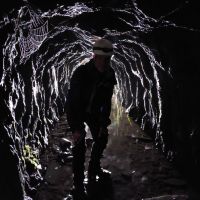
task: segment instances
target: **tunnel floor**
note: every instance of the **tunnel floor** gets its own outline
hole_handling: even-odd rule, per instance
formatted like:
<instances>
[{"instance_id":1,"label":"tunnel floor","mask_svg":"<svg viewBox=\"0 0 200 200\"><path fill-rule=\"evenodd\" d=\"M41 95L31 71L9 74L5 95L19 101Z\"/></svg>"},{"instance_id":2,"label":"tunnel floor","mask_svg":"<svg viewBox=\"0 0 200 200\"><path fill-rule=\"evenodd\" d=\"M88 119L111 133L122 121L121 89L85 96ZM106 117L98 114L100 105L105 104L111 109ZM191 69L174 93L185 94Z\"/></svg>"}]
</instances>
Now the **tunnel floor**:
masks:
<instances>
[{"instance_id":1,"label":"tunnel floor","mask_svg":"<svg viewBox=\"0 0 200 200\"><path fill-rule=\"evenodd\" d=\"M190 189L187 182L181 174L156 148L150 137L146 134L134 123L129 121L126 114L122 113L121 117L117 121L113 121L109 128L110 135L109 138L109 142L102 159L102 166L112 172L111 179L103 182L99 181L94 187L93 191L94 193L91 199L96 200L167 200L173 199L180 200L193 199L189 197ZM72 177L71 158L68 154L70 152L62 152L61 147L65 141L65 139L71 140L71 131L69 133L65 114L57 124L49 139L49 145L41 160L42 165L47 167L46 168L43 173L45 179L39 188L36 196L36 200L71 200L70 192L72 184ZM91 140L87 139L88 148L86 154L86 171L87 169L87 163L90 154ZM91 138L89 132L87 138Z\"/></svg>"}]
</instances>

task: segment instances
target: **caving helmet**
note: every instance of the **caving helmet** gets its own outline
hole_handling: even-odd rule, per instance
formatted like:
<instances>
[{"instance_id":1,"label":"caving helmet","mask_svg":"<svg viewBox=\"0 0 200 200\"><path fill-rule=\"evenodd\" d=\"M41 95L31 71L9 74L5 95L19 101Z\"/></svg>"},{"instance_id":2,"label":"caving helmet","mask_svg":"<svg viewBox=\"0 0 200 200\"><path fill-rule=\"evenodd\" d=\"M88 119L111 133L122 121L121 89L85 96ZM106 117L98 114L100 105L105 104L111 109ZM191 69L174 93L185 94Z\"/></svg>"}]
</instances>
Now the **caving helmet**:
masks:
<instances>
[{"instance_id":1,"label":"caving helmet","mask_svg":"<svg viewBox=\"0 0 200 200\"><path fill-rule=\"evenodd\" d=\"M101 38L101 39L96 40L93 46L93 50L94 54L99 55L112 56L113 54L113 46L111 42L109 40Z\"/></svg>"}]
</instances>

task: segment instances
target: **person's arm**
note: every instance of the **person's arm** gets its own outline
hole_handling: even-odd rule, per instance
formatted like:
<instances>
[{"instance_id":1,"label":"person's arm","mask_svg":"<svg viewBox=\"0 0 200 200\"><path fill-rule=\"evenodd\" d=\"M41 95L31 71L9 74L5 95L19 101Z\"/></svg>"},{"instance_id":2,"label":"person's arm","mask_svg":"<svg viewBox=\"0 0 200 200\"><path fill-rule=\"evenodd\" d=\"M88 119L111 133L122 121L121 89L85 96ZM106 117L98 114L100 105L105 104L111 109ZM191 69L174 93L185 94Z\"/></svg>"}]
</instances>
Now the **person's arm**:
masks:
<instances>
[{"instance_id":1,"label":"person's arm","mask_svg":"<svg viewBox=\"0 0 200 200\"><path fill-rule=\"evenodd\" d=\"M69 125L73 133L74 132L80 132L84 127L81 110L81 94L82 76L82 69L80 69L78 68L74 73L71 79L70 84L70 89L68 95L67 109L67 116Z\"/></svg>"}]
</instances>

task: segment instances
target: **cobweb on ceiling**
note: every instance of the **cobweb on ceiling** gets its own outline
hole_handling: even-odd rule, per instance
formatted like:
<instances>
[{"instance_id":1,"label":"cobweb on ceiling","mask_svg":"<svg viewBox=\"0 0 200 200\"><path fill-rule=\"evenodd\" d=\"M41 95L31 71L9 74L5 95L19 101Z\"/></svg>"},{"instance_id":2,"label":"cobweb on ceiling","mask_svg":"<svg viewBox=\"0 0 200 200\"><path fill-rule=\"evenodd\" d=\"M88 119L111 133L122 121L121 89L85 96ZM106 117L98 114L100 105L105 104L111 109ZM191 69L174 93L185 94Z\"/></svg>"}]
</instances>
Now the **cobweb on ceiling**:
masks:
<instances>
[{"instance_id":1,"label":"cobweb on ceiling","mask_svg":"<svg viewBox=\"0 0 200 200\"><path fill-rule=\"evenodd\" d=\"M20 27L19 44L21 56L20 57L20 62L27 58L36 51L37 51L43 42L46 38L48 33L48 21L43 19L30 8L29 7L25 14L27 14L27 11L30 16L30 23L27 23L21 26Z\"/></svg>"}]
</instances>

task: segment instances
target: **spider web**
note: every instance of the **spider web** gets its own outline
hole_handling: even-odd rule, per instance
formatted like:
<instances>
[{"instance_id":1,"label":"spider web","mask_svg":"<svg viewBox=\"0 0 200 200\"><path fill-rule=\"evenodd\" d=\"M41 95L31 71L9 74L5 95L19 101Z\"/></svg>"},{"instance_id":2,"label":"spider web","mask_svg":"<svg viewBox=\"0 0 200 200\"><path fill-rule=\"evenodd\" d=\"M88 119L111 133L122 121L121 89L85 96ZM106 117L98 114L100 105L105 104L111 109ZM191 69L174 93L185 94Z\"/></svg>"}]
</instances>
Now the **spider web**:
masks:
<instances>
[{"instance_id":1,"label":"spider web","mask_svg":"<svg viewBox=\"0 0 200 200\"><path fill-rule=\"evenodd\" d=\"M19 44L21 54L21 58L20 61L24 60L23 59L28 57L38 49L42 43L46 38L48 33L48 21L45 21L38 15L32 10L29 8L28 10L31 18L31 22L28 29L28 34L29 35L25 36L23 34L20 35ZM20 32L22 33L22 31Z\"/></svg>"}]
</instances>

